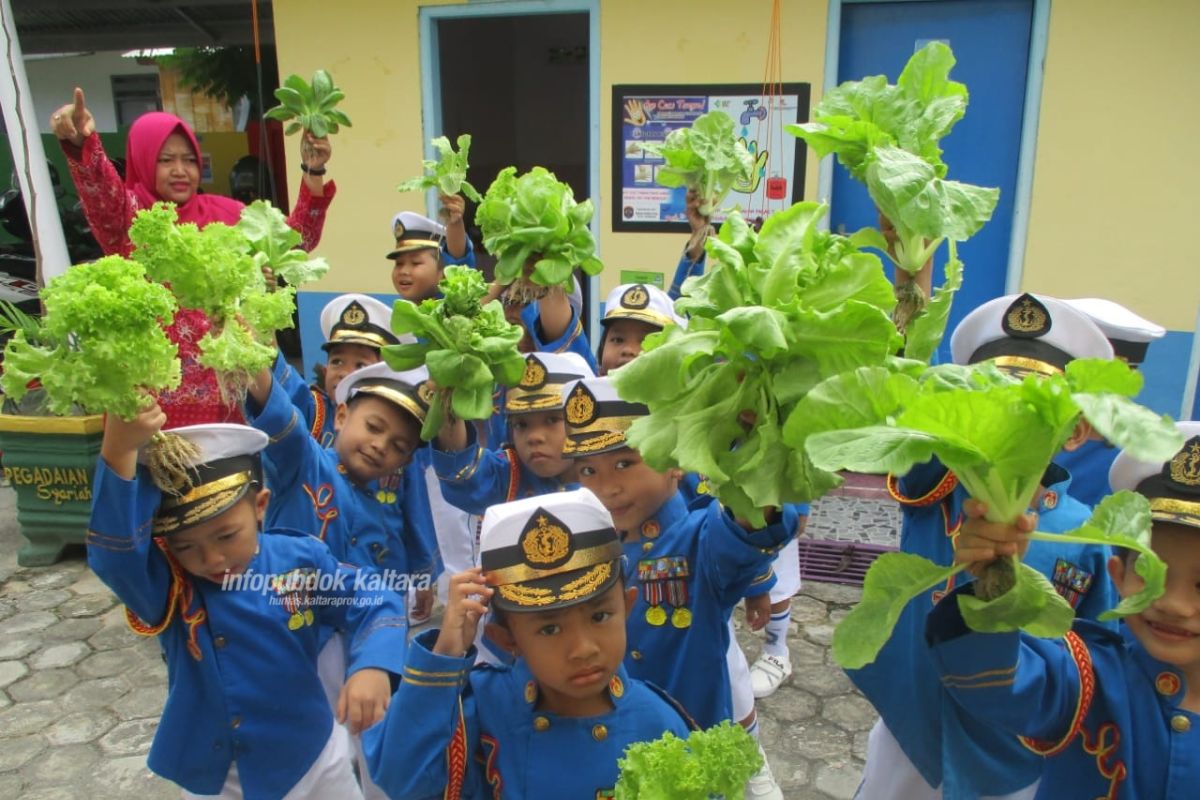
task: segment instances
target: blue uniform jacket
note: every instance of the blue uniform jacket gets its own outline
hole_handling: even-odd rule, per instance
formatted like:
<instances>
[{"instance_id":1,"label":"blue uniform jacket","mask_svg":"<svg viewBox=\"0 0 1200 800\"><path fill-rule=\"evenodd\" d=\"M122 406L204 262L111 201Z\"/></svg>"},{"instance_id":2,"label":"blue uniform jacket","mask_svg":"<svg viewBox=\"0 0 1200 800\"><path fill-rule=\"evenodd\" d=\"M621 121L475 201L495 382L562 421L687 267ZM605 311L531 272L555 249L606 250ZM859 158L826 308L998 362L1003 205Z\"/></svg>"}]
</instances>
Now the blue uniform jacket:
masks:
<instances>
[{"instance_id":1,"label":"blue uniform jacket","mask_svg":"<svg viewBox=\"0 0 1200 800\"><path fill-rule=\"evenodd\" d=\"M706 252L702 252L701 256L694 262L689 258L685 249L677 266L670 286L667 293L673 301L680 297L683 283L689 277L701 275L704 273L706 261Z\"/></svg>"},{"instance_id":2,"label":"blue uniform jacket","mask_svg":"<svg viewBox=\"0 0 1200 800\"><path fill-rule=\"evenodd\" d=\"M483 515L489 506L529 497L575 488L577 484L564 484L557 479L539 477L520 462L514 449L509 447L493 450L486 449L477 443L473 426L468 425L468 446L457 453L432 449L432 463L441 484L445 501L471 514Z\"/></svg>"},{"instance_id":3,"label":"blue uniform jacket","mask_svg":"<svg viewBox=\"0 0 1200 800\"><path fill-rule=\"evenodd\" d=\"M1037 799L1056 800L1063 798L1120 798L1124 800L1179 800L1200 796L1200 715L1180 708L1186 693L1183 675L1175 668L1152 657L1124 625L1119 633L1080 619L1066 638L1042 640L1022 633L984 634L968 631L952 597L930 613L927 630L934 663L947 692L968 712L990 727L1031 738L1020 740L1023 746L1046 756Z\"/></svg>"},{"instance_id":4,"label":"blue uniform jacket","mask_svg":"<svg viewBox=\"0 0 1200 800\"><path fill-rule=\"evenodd\" d=\"M410 647L405 669L384 721L363 733L363 744L372 779L394 800L442 797L469 800L498 797L508 800L544 800L548 798L608 798L618 776L617 761L630 743L657 739L667 730L685 739L689 728L681 712L657 691L619 670L608 686L614 710L595 717L565 717L537 710L537 684L522 659L507 667L474 666L474 649L460 659L432 653L438 630L421 633Z\"/></svg>"},{"instance_id":5,"label":"blue uniform jacket","mask_svg":"<svg viewBox=\"0 0 1200 800\"><path fill-rule=\"evenodd\" d=\"M1090 439L1073 452L1061 452L1055 458L1055 462L1067 470L1072 476L1072 496L1091 507L1095 505L1112 492L1108 477L1110 468L1120 450L1105 441Z\"/></svg>"},{"instance_id":6,"label":"blue uniform jacket","mask_svg":"<svg viewBox=\"0 0 1200 800\"><path fill-rule=\"evenodd\" d=\"M168 696L147 761L151 770L196 794L218 794L223 786L232 761L236 760L245 798L281 798L306 773L325 745L334 721L316 670L320 628L338 627L349 631L349 673L370 667L401 673L406 642L406 612L398 596L375 590L313 537L268 531L259 535L258 550L243 576L243 586L225 590L218 584L187 574L166 556L150 535L151 520L162 495L142 471L132 482L114 474L102 460L96 471L94 501L87 539L89 565L120 599L135 633L157 635L168 665ZM319 575L312 592L294 582L290 589L273 587L270 576Z\"/></svg>"},{"instance_id":7,"label":"blue uniform jacket","mask_svg":"<svg viewBox=\"0 0 1200 800\"><path fill-rule=\"evenodd\" d=\"M732 711L726 654L729 644L728 621L734 607L757 580L769 588L776 581L770 567L773 557L794 535L796 524L794 510L785 509L780 521L752 534L742 529L717 502L689 511L682 493L676 493L653 517L642 524L640 540L625 542L626 586L638 589L638 598L628 621L628 650L624 664L633 677L664 687L704 729L730 718Z\"/></svg>"},{"instance_id":8,"label":"blue uniform jacket","mask_svg":"<svg viewBox=\"0 0 1200 800\"><path fill-rule=\"evenodd\" d=\"M530 303L522 311L522 320L530 334L536 352L547 352L552 353L573 352L584 358L594 373L598 370L596 357L590 346L589 340L584 330L579 313L573 310L572 318L563 335L553 341L545 341L540 338L540 311L537 303Z\"/></svg>"},{"instance_id":9,"label":"blue uniform jacket","mask_svg":"<svg viewBox=\"0 0 1200 800\"><path fill-rule=\"evenodd\" d=\"M303 426L300 415L277 382L273 382L268 401L262 409L249 397L244 411L249 424L266 433L272 439L264 452L264 463L269 462L273 496L267 512L266 526L299 530L324 540L336 558L354 565L388 570L391 576L432 573L434 557L427 544L432 538L433 525L424 478L419 469L410 468L362 487L352 482L343 469L334 448L322 448Z\"/></svg>"},{"instance_id":10,"label":"blue uniform jacket","mask_svg":"<svg viewBox=\"0 0 1200 800\"><path fill-rule=\"evenodd\" d=\"M307 384L299 374L281 355L277 354L272 370L273 380L278 383L301 415L303 423L310 434L325 449L331 445L335 436L334 421L336 406L322 388Z\"/></svg>"},{"instance_id":11,"label":"blue uniform jacket","mask_svg":"<svg viewBox=\"0 0 1200 800\"><path fill-rule=\"evenodd\" d=\"M942 786L945 800L972 800L981 794L1002 795L1024 788L1038 780L1042 761L1011 737L964 714L940 686L924 640L925 617L936 602L969 576L959 572L947 585L933 588L912 599L901 614L890 638L871 665L846 673L876 709L912 763L931 787ZM936 460L917 467L902 479L889 478L889 489L902 508L900 551L920 555L942 566L952 563L955 537L962 522L962 503L968 496L950 472ZM1062 531L1079 526L1091 513L1086 507L1061 501L1061 509L1039 509L1052 519L1039 524ZM1032 543L1027 559L1054 565L1060 556L1073 563L1078 554L1077 545L1055 545L1041 541ZM1103 572L1095 585L1100 586L1108 577ZM897 691L898 681L904 681L904 691Z\"/></svg>"},{"instance_id":12,"label":"blue uniform jacket","mask_svg":"<svg viewBox=\"0 0 1200 800\"><path fill-rule=\"evenodd\" d=\"M680 484L680 491L683 495L689 508L695 508L699 504L704 504L714 500L707 480L696 473L686 473ZM767 581L765 576L754 581L746 593L746 597L755 597L767 593L774 584L774 581ZM796 517L798 526L800 517L806 517L810 511L810 506L806 503L789 505ZM773 566L770 573L773 578Z\"/></svg>"}]
</instances>

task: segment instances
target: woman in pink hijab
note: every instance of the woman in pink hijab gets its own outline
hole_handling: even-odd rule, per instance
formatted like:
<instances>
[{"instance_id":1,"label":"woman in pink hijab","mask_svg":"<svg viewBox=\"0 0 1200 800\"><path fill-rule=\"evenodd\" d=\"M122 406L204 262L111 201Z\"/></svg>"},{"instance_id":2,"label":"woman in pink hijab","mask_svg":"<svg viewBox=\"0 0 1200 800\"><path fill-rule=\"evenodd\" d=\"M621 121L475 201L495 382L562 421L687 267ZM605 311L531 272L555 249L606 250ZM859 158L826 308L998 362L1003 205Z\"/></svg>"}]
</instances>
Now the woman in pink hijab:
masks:
<instances>
[{"instance_id":1,"label":"woman in pink hijab","mask_svg":"<svg viewBox=\"0 0 1200 800\"><path fill-rule=\"evenodd\" d=\"M228 197L198 193L200 178L200 149L194 133L182 119L168 113L152 112L139 117L130 128L127 143L125 180L121 179L104 152L91 113L87 110L82 89L75 89L74 103L65 105L51 116L51 126L64 152L93 234L106 254L130 255L132 246L127 232L136 212L160 201L175 202L180 222L190 222L202 226L215 221L231 225L238 223L243 204ZM212 324L200 310L180 308L166 333L178 346L183 369L180 387L159 397L159 403L167 415L166 428L213 422L243 422L240 408L223 402L214 372L199 365L197 344ZM303 182L288 224L303 236L302 247L310 251L319 243L328 206L336 192L336 184L323 181L331 150L327 139L316 139L306 132L302 147Z\"/></svg>"}]
</instances>

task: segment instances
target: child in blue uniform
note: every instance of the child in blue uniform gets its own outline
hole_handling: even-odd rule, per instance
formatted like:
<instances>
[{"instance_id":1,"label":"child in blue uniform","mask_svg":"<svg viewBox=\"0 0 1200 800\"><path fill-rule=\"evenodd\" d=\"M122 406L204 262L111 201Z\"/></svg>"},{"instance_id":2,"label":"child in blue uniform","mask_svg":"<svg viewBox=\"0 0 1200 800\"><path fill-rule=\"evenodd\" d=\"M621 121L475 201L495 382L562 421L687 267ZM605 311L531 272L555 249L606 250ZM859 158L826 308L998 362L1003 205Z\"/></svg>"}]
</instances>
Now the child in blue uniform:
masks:
<instances>
[{"instance_id":1,"label":"child in blue uniform","mask_svg":"<svg viewBox=\"0 0 1200 800\"><path fill-rule=\"evenodd\" d=\"M1165 328L1145 319L1126 307L1109 300L1097 298L1082 298L1063 301L1090 318L1108 339L1113 348L1115 356L1136 369L1144 362L1150 343L1163 337L1166 332ZM1083 446L1058 458L1058 463L1070 472L1072 477L1072 495L1086 504L1094 505L1109 493L1108 472L1119 451L1096 433Z\"/></svg>"},{"instance_id":2,"label":"child in blue uniform","mask_svg":"<svg viewBox=\"0 0 1200 800\"><path fill-rule=\"evenodd\" d=\"M576 462L581 485L593 491L612 515L628 560L626 581L640 593L629 620L629 651L625 664L631 675L663 686L704 729L732 717L730 677L726 657L730 644L729 620L733 609L752 583L770 573L771 560L793 535L797 522L794 508L767 514L775 519L763 530L752 530L736 521L716 502L690 510L678 487L680 476L677 472L659 473L648 467L624 437L634 420L649 413L644 405L621 401L607 378L589 378L566 388L567 434L563 453Z\"/></svg>"},{"instance_id":3,"label":"child in blue uniform","mask_svg":"<svg viewBox=\"0 0 1200 800\"><path fill-rule=\"evenodd\" d=\"M159 430L166 417L155 404L128 423L111 414L106 421L87 543L90 566L126 606L127 621L138 634L158 636L168 668L168 697L147 763L152 770L183 787L185 797L261 798L360 797L350 764L348 743L320 686L317 669L320 628L345 627L351 640L349 674L337 703L337 715L356 729L370 725L384 714L392 674L401 671L407 630L403 606L389 594L356 587L357 572L338 561L313 537L259 529L271 494L263 488L258 452L267 444L267 435L241 425L207 425L178 428L169 433L190 441L199 453L163 492L138 463L139 453Z\"/></svg>"},{"instance_id":4,"label":"child in blue uniform","mask_svg":"<svg viewBox=\"0 0 1200 800\"><path fill-rule=\"evenodd\" d=\"M689 190L686 197L686 214L691 229L691 233L680 260L676 268L668 294L671 299L679 299L683 283L687 278L702 275L705 269L706 261L705 243L709 235L716 234L709 217L699 214L699 195L694 191Z\"/></svg>"},{"instance_id":5,"label":"child in blue uniform","mask_svg":"<svg viewBox=\"0 0 1200 800\"><path fill-rule=\"evenodd\" d=\"M955 586L937 586L913 599L905 608L888 642L871 665L847 673L882 717L870 733L867 761L859 797L875 800L972 799L977 797L1032 798L1042 761L1012 738L966 717L951 704L933 675L923 637L924 616L936 601ZM1099 329L1086 317L1055 298L1027 295L997 298L970 312L954 331L950 344L954 362L963 365L989 360L1015 375L1059 373L1073 358L1112 358L1112 349ZM936 461L919 466L901 478L889 475L888 488L902 507L901 551L922 555L938 564L951 564L966 494L952 474ZM1029 563L1043 573L1081 615L1095 615L1116 604L1112 588L1106 577L1107 547L1038 542L1031 551ZM1067 495L1071 477L1054 464L1048 469L1032 508L1041 514L1040 529L1048 533L1069 531L1088 519L1090 509ZM1090 426L1081 421L1065 449L1077 448L1090 435ZM902 679L906 691L895 689Z\"/></svg>"},{"instance_id":6,"label":"child in blue uniform","mask_svg":"<svg viewBox=\"0 0 1200 800\"><path fill-rule=\"evenodd\" d=\"M505 406L512 442L496 450L488 450L478 443L474 426L468 426L460 420L444 427L437 437L433 463L448 502L472 514L482 515L489 506L522 498L560 491L574 480L574 464L561 456L565 430L563 416L563 387L572 382L593 374L588 365L576 354L535 353L526 356L526 368L519 384L506 392Z\"/></svg>"},{"instance_id":7,"label":"child in blue uniform","mask_svg":"<svg viewBox=\"0 0 1200 800\"><path fill-rule=\"evenodd\" d=\"M1151 546L1167 565L1165 593L1143 612L1127 617L1120 632L1079 619L1063 639L1039 639L1023 633L982 634L968 630L951 595L930 613L926 631L936 667L949 694L982 724L1021 736L1025 746L1046 756L1037 798L1121 798L1125 800L1178 800L1197 796L1200 777L1200 540L1200 422L1176 423L1187 441L1177 455L1165 464L1140 462L1121 452L1109 473L1114 490L1132 489L1149 499L1153 522ZM1034 526L1029 517L1010 525L987 524L981 518L984 509L975 506L959 538L959 561L982 565L1001 555L1011 555L1029 543L1023 534ZM1110 558L1109 573L1123 597L1144 586L1135 569L1136 554L1125 553Z\"/></svg>"},{"instance_id":8,"label":"child in blue uniform","mask_svg":"<svg viewBox=\"0 0 1200 800\"><path fill-rule=\"evenodd\" d=\"M482 532L482 566L454 575L442 629L424 632L412 643L402 678L384 721L364 736L373 778L396 800L430 797L465 798L503 797L507 800L610 797L618 775L617 760L629 744L657 738L667 731L686 738L689 725L678 709L657 690L630 676L622 665L626 650L626 622L635 590L625 591L621 546L609 514L589 491L579 490L495 505L486 511ZM511 667L472 666L476 626L490 605L497 612L492 634L517 656Z\"/></svg>"},{"instance_id":9,"label":"child in blue uniform","mask_svg":"<svg viewBox=\"0 0 1200 800\"><path fill-rule=\"evenodd\" d=\"M310 434L322 447L328 447L335 437L333 397L341 381L353 371L381 361L381 347L400 343L400 339L391 330L391 308L372 297L360 294L344 294L329 302L322 310L320 322L325 341L321 348L328 355L320 384L307 385L291 366L278 353L273 370L274 377L299 411Z\"/></svg>"},{"instance_id":10,"label":"child in blue uniform","mask_svg":"<svg viewBox=\"0 0 1200 800\"><path fill-rule=\"evenodd\" d=\"M353 372L337 386L335 420L336 436L330 448L322 448L302 427L298 412L268 371L263 370L249 390L245 411L248 422L272 438L264 454L269 461L277 498L268 514L268 524L303 531L324 540L336 558L356 566L377 570L385 587L405 598L411 589L420 589L431 604L434 530L424 473L419 469L406 469L421 444L420 431L432 392L425 368L397 373L381 362ZM344 672L344 646L340 634L330 629L328 645L321 650L321 677L330 696L336 691ZM379 796L369 784L364 786L368 797Z\"/></svg>"},{"instance_id":11,"label":"child in blue uniform","mask_svg":"<svg viewBox=\"0 0 1200 800\"><path fill-rule=\"evenodd\" d=\"M605 314L601 321L603 331L597 352L599 366L598 375L603 375L633 360L642 352L642 344L647 335L659 332L669 325L677 325L686 329L686 320L675 312L672 301L661 289L643 284L625 284L616 287L609 293L605 305Z\"/></svg>"},{"instance_id":12,"label":"child in blue uniform","mask_svg":"<svg viewBox=\"0 0 1200 800\"><path fill-rule=\"evenodd\" d=\"M472 244L466 234L463 218L464 199L459 195L449 196L443 194L441 198L448 224L443 225L414 212L400 212L393 216L391 229L395 240L395 247L385 257L393 262L392 285L400 296L415 303L437 296L439 283L446 265L460 264L474 267L476 262Z\"/></svg>"}]
</instances>

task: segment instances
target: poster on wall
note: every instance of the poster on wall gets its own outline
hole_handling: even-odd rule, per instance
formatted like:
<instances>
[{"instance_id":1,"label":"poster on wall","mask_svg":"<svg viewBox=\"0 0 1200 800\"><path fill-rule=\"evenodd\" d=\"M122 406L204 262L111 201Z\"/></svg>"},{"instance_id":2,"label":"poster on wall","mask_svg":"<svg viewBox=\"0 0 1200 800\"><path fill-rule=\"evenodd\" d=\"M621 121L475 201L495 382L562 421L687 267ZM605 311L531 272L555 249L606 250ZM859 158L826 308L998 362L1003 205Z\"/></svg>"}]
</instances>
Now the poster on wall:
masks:
<instances>
[{"instance_id":1,"label":"poster on wall","mask_svg":"<svg viewBox=\"0 0 1200 800\"><path fill-rule=\"evenodd\" d=\"M645 142L662 142L672 130L690 127L696 118L710 111L721 110L734 119L735 130L755 159L755 168L750 183L734 187L722 204L725 208L739 207L747 220L760 220L803 199L806 147L803 141L784 131L787 125L808 121L810 90L809 83L786 83L776 87L779 93L765 96L761 84L615 85L613 89L612 125L612 228L620 232L685 232L689 229L685 212L686 189L661 187L655 180L665 161L644 149ZM719 212L712 217L718 224L725 216Z\"/></svg>"}]
</instances>

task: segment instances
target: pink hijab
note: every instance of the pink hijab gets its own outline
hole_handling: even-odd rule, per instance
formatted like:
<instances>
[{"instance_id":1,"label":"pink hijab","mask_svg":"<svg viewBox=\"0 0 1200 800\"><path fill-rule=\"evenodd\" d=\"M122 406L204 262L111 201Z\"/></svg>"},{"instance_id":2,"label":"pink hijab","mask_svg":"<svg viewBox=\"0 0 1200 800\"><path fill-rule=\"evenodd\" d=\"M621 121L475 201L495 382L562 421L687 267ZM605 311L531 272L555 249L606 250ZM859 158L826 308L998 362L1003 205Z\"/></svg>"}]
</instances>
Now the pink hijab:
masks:
<instances>
[{"instance_id":1,"label":"pink hijab","mask_svg":"<svg viewBox=\"0 0 1200 800\"><path fill-rule=\"evenodd\" d=\"M139 117L130 128L127 141L126 164L126 187L137 196L140 207L147 208L162 200L155 191L155 179L158 156L167 138L177 131L188 140L198 159L201 153L197 139L188 125L177 116L162 112L150 112ZM202 226L212 221L234 225L238 223L243 206L240 202L223 196L197 193L188 201L177 208L180 223L191 222Z\"/></svg>"}]
</instances>

